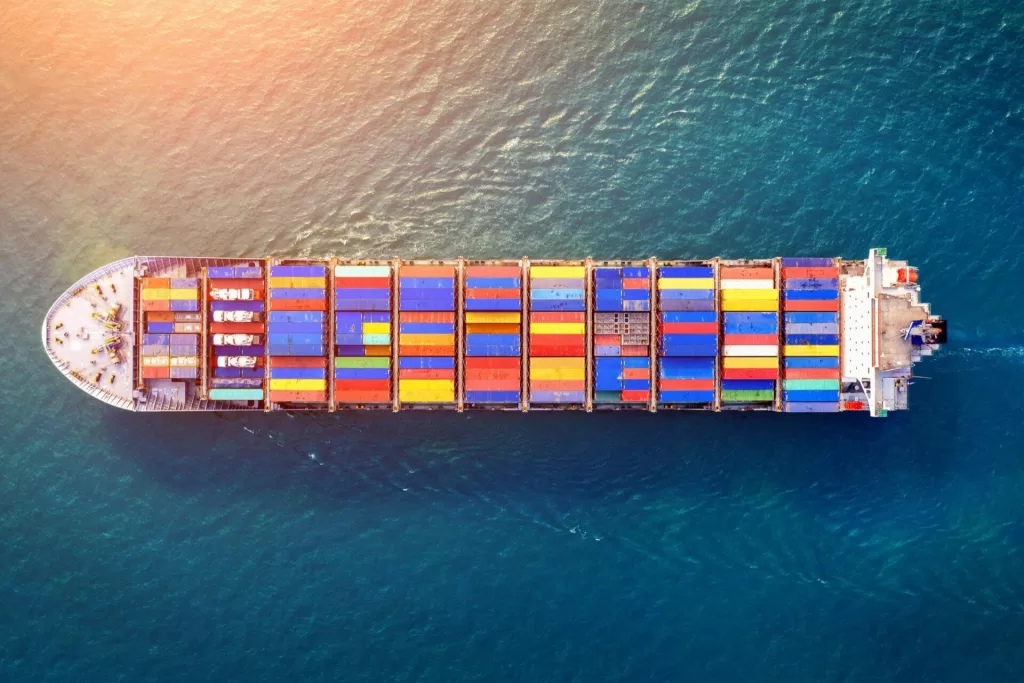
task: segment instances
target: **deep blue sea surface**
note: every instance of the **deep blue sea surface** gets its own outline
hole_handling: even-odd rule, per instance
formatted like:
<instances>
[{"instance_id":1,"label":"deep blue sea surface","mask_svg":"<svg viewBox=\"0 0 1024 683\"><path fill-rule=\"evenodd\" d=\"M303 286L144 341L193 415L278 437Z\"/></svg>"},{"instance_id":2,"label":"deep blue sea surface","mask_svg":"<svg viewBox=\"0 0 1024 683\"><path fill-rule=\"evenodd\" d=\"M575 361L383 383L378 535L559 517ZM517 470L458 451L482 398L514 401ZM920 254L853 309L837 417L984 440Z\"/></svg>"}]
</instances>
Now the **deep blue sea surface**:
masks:
<instances>
[{"instance_id":1,"label":"deep blue sea surface","mask_svg":"<svg viewBox=\"0 0 1024 683\"><path fill-rule=\"evenodd\" d=\"M0 15L0 380L0 681L268 681L861 683L1024 681L1024 7L1019 0L653 0L637 1L303 0L7 0ZM925 298L952 321L954 343L919 369L910 412L877 421L858 415L507 415L159 416L122 413L90 399L59 376L40 348L39 325L50 302L81 275L115 258L135 254L380 257L765 257L779 255L863 256L872 245L920 266Z\"/></svg>"}]
</instances>

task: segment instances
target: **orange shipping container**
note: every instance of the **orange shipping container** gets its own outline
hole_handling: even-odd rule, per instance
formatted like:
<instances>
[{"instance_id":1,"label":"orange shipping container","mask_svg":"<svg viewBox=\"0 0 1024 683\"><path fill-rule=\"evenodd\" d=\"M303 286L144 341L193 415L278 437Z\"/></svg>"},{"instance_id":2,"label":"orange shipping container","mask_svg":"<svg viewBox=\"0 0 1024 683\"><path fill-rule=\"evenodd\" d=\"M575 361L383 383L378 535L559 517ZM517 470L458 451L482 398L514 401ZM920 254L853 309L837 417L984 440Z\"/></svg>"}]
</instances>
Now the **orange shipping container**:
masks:
<instances>
[{"instance_id":1,"label":"orange shipping container","mask_svg":"<svg viewBox=\"0 0 1024 683\"><path fill-rule=\"evenodd\" d=\"M147 314L146 319L150 322L175 322L175 313L171 312L154 311Z\"/></svg>"},{"instance_id":2,"label":"orange shipping container","mask_svg":"<svg viewBox=\"0 0 1024 683\"><path fill-rule=\"evenodd\" d=\"M788 299L783 301L783 308L784 312L838 312L839 308L839 300L790 300Z\"/></svg>"},{"instance_id":3,"label":"orange shipping container","mask_svg":"<svg viewBox=\"0 0 1024 683\"><path fill-rule=\"evenodd\" d=\"M788 267L782 269L782 278L822 278L833 279L839 277L839 272L837 267Z\"/></svg>"},{"instance_id":4,"label":"orange shipping container","mask_svg":"<svg viewBox=\"0 0 1024 683\"><path fill-rule=\"evenodd\" d=\"M519 334L521 330L518 324L475 323L474 323L466 323L466 334Z\"/></svg>"},{"instance_id":5,"label":"orange shipping container","mask_svg":"<svg viewBox=\"0 0 1024 683\"><path fill-rule=\"evenodd\" d=\"M521 277L521 271L519 265L509 265L505 266L465 266L465 277L470 278L516 278Z\"/></svg>"},{"instance_id":6,"label":"orange shipping container","mask_svg":"<svg viewBox=\"0 0 1024 683\"><path fill-rule=\"evenodd\" d=\"M144 277L142 280L142 287L145 289L170 289L170 278Z\"/></svg>"},{"instance_id":7,"label":"orange shipping container","mask_svg":"<svg viewBox=\"0 0 1024 683\"><path fill-rule=\"evenodd\" d=\"M273 402L286 403L321 403L326 402L327 398L326 392L314 391L270 391L270 400Z\"/></svg>"},{"instance_id":8,"label":"orange shipping container","mask_svg":"<svg viewBox=\"0 0 1024 683\"><path fill-rule=\"evenodd\" d=\"M487 289L475 288L473 289L468 289L466 295L468 299L515 299L519 298L521 293L519 289L507 289L489 288Z\"/></svg>"},{"instance_id":9,"label":"orange shipping container","mask_svg":"<svg viewBox=\"0 0 1024 683\"><path fill-rule=\"evenodd\" d=\"M165 311L170 311L170 300L142 300L142 309L144 312Z\"/></svg>"},{"instance_id":10,"label":"orange shipping container","mask_svg":"<svg viewBox=\"0 0 1024 683\"><path fill-rule=\"evenodd\" d=\"M272 311L326 311L327 305L326 300L314 299L272 299L269 300L269 309Z\"/></svg>"},{"instance_id":11,"label":"orange shipping container","mask_svg":"<svg viewBox=\"0 0 1024 683\"><path fill-rule=\"evenodd\" d=\"M585 382L582 380L531 380L529 384L531 390L538 391L585 391Z\"/></svg>"},{"instance_id":12,"label":"orange shipping container","mask_svg":"<svg viewBox=\"0 0 1024 683\"><path fill-rule=\"evenodd\" d=\"M335 404L342 404L384 403L391 403L390 391L358 391L342 390L335 388Z\"/></svg>"}]
</instances>

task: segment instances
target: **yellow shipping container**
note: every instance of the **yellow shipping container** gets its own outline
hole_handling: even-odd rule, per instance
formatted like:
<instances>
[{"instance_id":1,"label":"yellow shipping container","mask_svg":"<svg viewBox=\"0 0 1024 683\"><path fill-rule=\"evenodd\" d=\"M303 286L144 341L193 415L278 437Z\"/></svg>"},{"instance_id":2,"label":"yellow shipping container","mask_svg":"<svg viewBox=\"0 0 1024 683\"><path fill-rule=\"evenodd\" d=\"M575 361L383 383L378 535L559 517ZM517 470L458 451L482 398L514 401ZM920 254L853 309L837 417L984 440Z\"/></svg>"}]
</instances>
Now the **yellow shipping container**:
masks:
<instances>
[{"instance_id":1,"label":"yellow shipping container","mask_svg":"<svg viewBox=\"0 0 1024 683\"><path fill-rule=\"evenodd\" d=\"M723 301L748 301L755 300L759 301L766 300L777 300L779 296L778 290L774 289L724 289L721 291Z\"/></svg>"},{"instance_id":2,"label":"yellow shipping container","mask_svg":"<svg viewBox=\"0 0 1024 683\"><path fill-rule=\"evenodd\" d=\"M318 379L270 379L270 390L295 391L322 391L326 390L326 381Z\"/></svg>"},{"instance_id":3,"label":"yellow shipping container","mask_svg":"<svg viewBox=\"0 0 1024 683\"><path fill-rule=\"evenodd\" d=\"M585 270L585 266L531 266L529 270L531 278L550 278L555 279L584 278Z\"/></svg>"},{"instance_id":4,"label":"yellow shipping container","mask_svg":"<svg viewBox=\"0 0 1024 683\"><path fill-rule=\"evenodd\" d=\"M325 279L320 277L283 277L279 276L269 278L271 288L310 288L323 289L325 286Z\"/></svg>"},{"instance_id":5,"label":"yellow shipping container","mask_svg":"<svg viewBox=\"0 0 1024 683\"><path fill-rule=\"evenodd\" d=\"M725 312L769 312L778 310L778 299L771 301L746 300L734 301L729 301L723 300L721 306L721 310Z\"/></svg>"},{"instance_id":6,"label":"yellow shipping container","mask_svg":"<svg viewBox=\"0 0 1024 683\"><path fill-rule=\"evenodd\" d=\"M169 300L198 300L198 293L197 289L170 289L169 292Z\"/></svg>"},{"instance_id":7,"label":"yellow shipping container","mask_svg":"<svg viewBox=\"0 0 1024 683\"><path fill-rule=\"evenodd\" d=\"M170 367L198 367L198 358L195 356L172 356L170 359Z\"/></svg>"},{"instance_id":8,"label":"yellow shipping container","mask_svg":"<svg viewBox=\"0 0 1024 683\"><path fill-rule=\"evenodd\" d=\"M660 278L658 281L658 289L675 289L698 290L714 289L714 278Z\"/></svg>"},{"instance_id":9,"label":"yellow shipping container","mask_svg":"<svg viewBox=\"0 0 1024 683\"><path fill-rule=\"evenodd\" d=\"M454 380L417 380L408 379L399 381L399 398L401 402L416 403L449 403L455 400Z\"/></svg>"},{"instance_id":10,"label":"yellow shipping container","mask_svg":"<svg viewBox=\"0 0 1024 683\"><path fill-rule=\"evenodd\" d=\"M561 368L544 368L530 367L530 379L537 380L585 380L585 369Z\"/></svg>"},{"instance_id":11,"label":"yellow shipping container","mask_svg":"<svg viewBox=\"0 0 1024 683\"><path fill-rule=\"evenodd\" d=\"M170 360L168 356L143 356L142 360L144 367L169 367L170 363Z\"/></svg>"},{"instance_id":12,"label":"yellow shipping container","mask_svg":"<svg viewBox=\"0 0 1024 683\"><path fill-rule=\"evenodd\" d=\"M170 296L171 290L167 288L152 289L144 288L142 291L142 298L145 300L169 300Z\"/></svg>"},{"instance_id":13,"label":"yellow shipping container","mask_svg":"<svg viewBox=\"0 0 1024 683\"><path fill-rule=\"evenodd\" d=\"M530 362L531 370L535 368L569 368L583 370L585 367L585 358L581 357L531 357Z\"/></svg>"},{"instance_id":14,"label":"yellow shipping container","mask_svg":"<svg viewBox=\"0 0 1024 683\"><path fill-rule=\"evenodd\" d=\"M585 323L579 322L531 322L529 328L531 333L538 334L556 334L560 335L575 334L584 334L585 330Z\"/></svg>"},{"instance_id":15,"label":"yellow shipping container","mask_svg":"<svg viewBox=\"0 0 1024 683\"><path fill-rule=\"evenodd\" d=\"M468 323L519 323L521 319L520 312L465 312L465 321Z\"/></svg>"},{"instance_id":16,"label":"yellow shipping container","mask_svg":"<svg viewBox=\"0 0 1024 683\"><path fill-rule=\"evenodd\" d=\"M367 322L362 324L362 334L390 334L391 328L390 323L373 323Z\"/></svg>"},{"instance_id":17,"label":"yellow shipping container","mask_svg":"<svg viewBox=\"0 0 1024 683\"><path fill-rule=\"evenodd\" d=\"M730 357L723 357L723 367L731 369L777 369L779 365L778 357Z\"/></svg>"},{"instance_id":18,"label":"yellow shipping container","mask_svg":"<svg viewBox=\"0 0 1024 683\"><path fill-rule=\"evenodd\" d=\"M400 333L399 338L400 345L421 346L453 346L455 342L455 334L424 334Z\"/></svg>"},{"instance_id":19,"label":"yellow shipping container","mask_svg":"<svg viewBox=\"0 0 1024 683\"><path fill-rule=\"evenodd\" d=\"M817 357L839 357L839 345L784 345L784 356Z\"/></svg>"}]
</instances>

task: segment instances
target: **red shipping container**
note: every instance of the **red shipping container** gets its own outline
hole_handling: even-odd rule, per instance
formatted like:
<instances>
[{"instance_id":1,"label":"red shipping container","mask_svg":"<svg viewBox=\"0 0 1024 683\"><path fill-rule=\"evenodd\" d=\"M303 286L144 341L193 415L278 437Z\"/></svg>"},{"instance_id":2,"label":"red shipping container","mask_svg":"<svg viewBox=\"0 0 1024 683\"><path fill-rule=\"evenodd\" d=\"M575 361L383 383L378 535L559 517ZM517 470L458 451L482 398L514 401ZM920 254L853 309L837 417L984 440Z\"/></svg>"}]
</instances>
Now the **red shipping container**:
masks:
<instances>
[{"instance_id":1,"label":"red shipping container","mask_svg":"<svg viewBox=\"0 0 1024 683\"><path fill-rule=\"evenodd\" d=\"M390 391L342 391L335 389L335 404L355 404L378 403L391 403Z\"/></svg>"},{"instance_id":2,"label":"red shipping container","mask_svg":"<svg viewBox=\"0 0 1024 683\"><path fill-rule=\"evenodd\" d=\"M621 343L621 335L605 335L594 335L593 340L594 346L619 346Z\"/></svg>"},{"instance_id":3,"label":"red shipping container","mask_svg":"<svg viewBox=\"0 0 1024 683\"><path fill-rule=\"evenodd\" d=\"M467 289L467 299L519 299L522 292L518 289L496 289L474 288L472 289Z\"/></svg>"},{"instance_id":4,"label":"red shipping container","mask_svg":"<svg viewBox=\"0 0 1024 683\"><path fill-rule=\"evenodd\" d=\"M399 312L399 323L427 322L434 323L455 323L455 314L452 312Z\"/></svg>"},{"instance_id":5,"label":"red shipping container","mask_svg":"<svg viewBox=\"0 0 1024 683\"><path fill-rule=\"evenodd\" d=\"M534 322L585 322L585 312L567 312L549 311L551 312L540 311L540 312L530 312L530 320Z\"/></svg>"},{"instance_id":6,"label":"red shipping container","mask_svg":"<svg viewBox=\"0 0 1024 683\"><path fill-rule=\"evenodd\" d=\"M265 330L263 323L211 323L209 332L213 334L262 334Z\"/></svg>"},{"instance_id":7,"label":"red shipping container","mask_svg":"<svg viewBox=\"0 0 1024 683\"><path fill-rule=\"evenodd\" d=\"M208 279L210 289L218 288L229 289L251 289L261 291L264 289L264 281L261 279L235 279L220 278L216 279Z\"/></svg>"},{"instance_id":8,"label":"red shipping container","mask_svg":"<svg viewBox=\"0 0 1024 683\"><path fill-rule=\"evenodd\" d=\"M400 357L455 357L455 352L454 346L420 346L400 345L399 350Z\"/></svg>"},{"instance_id":9,"label":"red shipping container","mask_svg":"<svg viewBox=\"0 0 1024 683\"><path fill-rule=\"evenodd\" d=\"M335 379L335 391L374 392L390 392L390 379Z\"/></svg>"},{"instance_id":10,"label":"red shipping container","mask_svg":"<svg viewBox=\"0 0 1024 683\"><path fill-rule=\"evenodd\" d=\"M623 379L629 380L634 379L641 379L639 380L649 379L650 375L649 369L645 368L622 368Z\"/></svg>"},{"instance_id":11,"label":"red shipping container","mask_svg":"<svg viewBox=\"0 0 1024 683\"><path fill-rule=\"evenodd\" d=\"M720 266L720 279L774 279L774 272L772 267L750 267Z\"/></svg>"},{"instance_id":12,"label":"red shipping container","mask_svg":"<svg viewBox=\"0 0 1024 683\"><path fill-rule=\"evenodd\" d=\"M335 288L345 288L350 289L354 288L363 289L390 289L391 285L391 281L389 277L337 277L333 279Z\"/></svg>"},{"instance_id":13,"label":"red shipping container","mask_svg":"<svg viewBox=\"0 0 1024 683\"><path fill-rule=\"evenodd\" d=\"M535 391L585 391L584 380L531 380L529 384L531 389Z\"/></svg>"},{"instance_id":14,"label":"red shipping container","mask_svg":"<svg viewBox=\"0 0 1024 683\"><path fill-rule=\"evenodd\" d=\"M521 267L517 265L505 265L503 266L465 266L465 277L470 278L521 278Z\"/></svg>"},{"instance_id":15,"label":"red shipping container","mask_svg":"<svg viewBox=\"0 0 1024 683\"><path fill-rule=\"evenodd\" d=\"M622 390L620 396L621 400L629 402L648 402L650 399L650 392L645 390Z\"/></svg>"},{"instance_id":16,"label":"red shipping container","mask_svg":"<svg viewBox=\"0 0 1024 683\"><path fill-rule=\"evenodd\" d=\"M793 368L785 370L785 379L803 379L807 380L826 379L840 379L840 373L839 369L822 368Z\"/></svg>"},{"instance_id":17,"label":"red shipping container","mask_svg":"<svg viewBox=\"0 0 1024 683\"><path fill-rule=\"evenodd\" d=\"M714 322L696 323L688 323L673 322L669 323L659 323L659 331L666 334L717 334L719 329L718 324Z\"/></svg>"},{"instance_id":18,"label":"red shipping container","mask_svg":"<svg viewBox=\"0 0 1024 683\"><path fill-rule=\"evenodd\" d=\"M314 299L272 299L269 300L269 309L272 311L326 311L327 305L326 300Z\"/></svg>"},{"instance_id":19,"label":"red shipping container","mask_svg":"<svg viewBox=\"0 0 1024 683\"><path fill-rule=\"evenodd\" d=\"M428 266L410 265L401 265L399 271L400 277L415 278L454 278L455 272L454 266L446 265L438 266L432 265Z\"/></svg>"},{"instance_id":20,"label":"red shipping container","mask_svg":"<svg viewBox=\"0 0 1024 683\"><path fill-rule=\"evenodd\" d=\"M845 401L843 405L844 410L867 410L867 403L860 401Z\"/></svg>"},{"instance_id":21,"label":"red shipping container","mask_svg":"<svg viewBox=\"0 0 1024 683\"><path fill-rule=\"evenodd\" d=\"M164 311L162 312L170 311L170 300L160 300L144 299L142 302L142 310L146 312L159 311Z\"/></svg>"},{"instance_id":22,"label":"red shipping container","mask_svg":"<svg viewBox=\"0 0 1024 683\"><path fill-rule=\"evenodd\" d=\"M724 345L775 345L779 344L779 336L776 334L726 334L723 340Z\"/></svg>"},{"instance_id":23,"label":"red shipping container","mask_svg":"<svg viewBox=\"0 0 1024 683\"><path fill-rule=\"evenodd\" d=\"M650 285L649 280L645 278L625 278L623 281L623 289L648 289Z\"/></svg>"},{"instance_id":24,"label":"red shipping container","mask_svg":"<svg viewBox=\"0 0 1024 683\"><path fill-rule=\"evenodd\" d=\"M270 358L270 366L278 368L324 368L326 364L324 357L300 357L276 356Z\"/></svg>"},{"instance_id":25,"label":"red shipping container","mask_svg":"<svg viewBox=\"0 0 1024 683\"><path fill-rule=\"evenodd\" d=\"M722 379L729 380L776 380L778 376L778 370L773 368L722 368Z\"/></svg>"},{"instance_id":26,"label":"red shipping container","mask_svg":"<svg viewBox=\"0 0 1024 683\"><path fill-rule=\"evenodd\" d=\"M540 357L581 357L585 356L585 350L583 345L537 345L531 344L529 351L531 356Z\"/></svg>"},{"instance_id":27,"label":"red shipping container","mask_svg":"<svg viewBox=\"0 0 1024 683\"><path fill-rule=\"evenodd\" d=\"M521 360L517 357L468 357L464 359L467 370L472 369L514 369L518 372L521 366Z\"/></svg>"},{"instance_id":28,"label":"red shipping container","mask_svg":"<svg viewBox=\"0 0 1024 683\"><path fill-rule=\"evenodd\" d=\"M143 367L143 379L165 379L170 377L170 367Z\"/></svg>"},{"instance_id":29,"label":"red shipping container","mask_svg":"<svg viewBox=\"0 0 1024 683\"><path fill-rule=\"evenodd\" d=\"M467 378L465 389L468 391L515 391L520 389L521 384L518 379L511 380L481 379L471 379Z\"/></svg>"},{"instance_id":30,"label":"red shipping container","mask_svg":"<svg viewBox=\"0 0 1024 683\"><path fill-rule=\"evenodd\" d=\"M781 273L783 278L818 278L835 279L839 277L839 272L837 267L788 267L782 269Z\"/></svg>"},{"instance_id":31,"label":"red shipping container","mask_svg":"<svg viewBox=\"0 0 1024 683\"><path fill-rule=\"evenodd\" d=\"M783 308L784 312L838 312L839 308L839 300L791 300L783 299Z\"/></svg>"},{"instance_id":32,"label":"red shipping container","mask_svg":"<svg viewBox=\"0 0 1024 683\"><path fill-rule=\"evenodd\" d=\"M285 403L322 403L327 402L327 397L326 392L312 391L270 391L270 399L272 402Z\"/></svg>"},{"instance_id":33,"label":"red shipping container","mask_svg":"<svg viewBox=\"0 0 1024 683\"><path fill-rule=\"evenodd\" d=\"M518 380L520 376L518 368L516 369L466 369L466 375L467 379L490 380Z\"/></svg>"},{"instance_id":34,"label":"red shipping container","mask_svg":"<svg viewBox=\"0 0 1024 683\"><path fill-rule=\"evenodd\" d=\"M666 391L690 391L713 390L715 386L714 379L661 379L658 383L659 389Z\"/></svg>"},{"instance_id":35,"label":"red shipping container","mask_svg":"<svg viewBox=\"0 0 1024 683\"><path fill-rule=\"evenodd\" d=\"M415 368L399 369L399 379L444 379L453 380L455 377L455 369L437 369Z\"/></svg>"},{"instance_id":36,"label":"red shipping container","mask_svg":"<svg viewBox=\"0 0 1024 683\"><path fill-rule=\"evenodd\" d=\"M650 349L646 346L621 346L619 350L622 357L645 357L649 356Z\"/></svg>"},{"instance_id":37,"label":"red shipping container","mask_svg":"<svg viewBox=\"0 0 1024 683\"><path fill-rule=\"evenodd\" d=\"M531 348L535 345L584 345L584 335L580 334L529 334L529 341Z\"/></svg>"}]
</instances>

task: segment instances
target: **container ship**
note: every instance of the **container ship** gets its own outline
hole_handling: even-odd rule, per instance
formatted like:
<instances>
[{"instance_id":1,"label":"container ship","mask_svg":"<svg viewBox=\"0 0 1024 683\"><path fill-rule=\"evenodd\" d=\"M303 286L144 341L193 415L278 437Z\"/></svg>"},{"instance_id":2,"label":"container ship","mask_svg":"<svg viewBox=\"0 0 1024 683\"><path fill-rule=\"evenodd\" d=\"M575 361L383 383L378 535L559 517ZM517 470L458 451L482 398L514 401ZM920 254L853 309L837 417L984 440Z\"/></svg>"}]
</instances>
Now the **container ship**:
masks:
<instances>
[{"instance_id":1,"label":"container ship","mask_svg":"<svg viewBox=\"0 0 1024 683\"><path fill-rule=\"evenodd\" d=\"M866 259L808 258L601 261L597 260L436 260L248 259L135 256L112 263L87 275L58 298L45 317L41 339L51 361L75 385L106 404L133 411L547 410L766 411L797 413L864 412L877 417L908 408L913 364L946 342L946 322L921 301L916 269L873 248Z\"/></svg>"}]
</instances>

